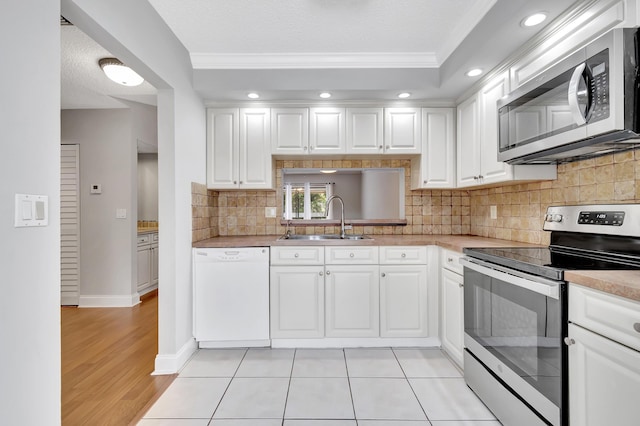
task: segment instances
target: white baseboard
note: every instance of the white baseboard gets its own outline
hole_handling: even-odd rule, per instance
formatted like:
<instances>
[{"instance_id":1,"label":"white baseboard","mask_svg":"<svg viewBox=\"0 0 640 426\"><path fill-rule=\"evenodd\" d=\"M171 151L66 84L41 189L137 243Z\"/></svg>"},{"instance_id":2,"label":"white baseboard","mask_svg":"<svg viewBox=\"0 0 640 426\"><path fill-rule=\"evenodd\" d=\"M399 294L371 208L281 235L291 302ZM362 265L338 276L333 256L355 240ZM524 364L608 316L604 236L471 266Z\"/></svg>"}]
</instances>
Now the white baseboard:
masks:
<instances>
[{"instance_id":1,"label":"white baseboard","mask_svg":"<svg viewBox=\"0 0 640 426\"><path fill-rule=\"evenodd\" d=\"M264 339L262 340L249 340L227 341L202 341L198 342L199 348L233 348L256 347L270 347L271 343L270 339Z\"/></svg>"},{"instance_id":2,"label":"white baseboard","mask_svg":"<svg viewBox=\"0 0 640 426\"><path fill-rule=\"evenodd\" d=\"M140 297L137 292L130 295L83 295L79 297L78 307L83 308L93 308L116 307L131 307L140 303Z\"/></svg>"},{"instance_id":3,"label":"white baseboard","mask_svg":"<svg viewBox=\"0 0 640 426\"><path fill-rule=\"evenodd\" d=\"M152 375L165 375L178 373L180 370L190 358L197 349L197 344L193 338L186 342L183 346L176 354L157 354L155 361L155 369L152 373Z\"/></svg>"},{"instance_id":4,"label":"white baseboard","mask_svg":"<svg viewBox=\"0 0 640 426\"><path fill-rule=\"evenodd\" d=\"M436 337L428 337L426 338L329 338L307 339L272 339L271 344L271 348L347 348L404 347L441 347L440 339Z\"/></svg>"}]
</instances>

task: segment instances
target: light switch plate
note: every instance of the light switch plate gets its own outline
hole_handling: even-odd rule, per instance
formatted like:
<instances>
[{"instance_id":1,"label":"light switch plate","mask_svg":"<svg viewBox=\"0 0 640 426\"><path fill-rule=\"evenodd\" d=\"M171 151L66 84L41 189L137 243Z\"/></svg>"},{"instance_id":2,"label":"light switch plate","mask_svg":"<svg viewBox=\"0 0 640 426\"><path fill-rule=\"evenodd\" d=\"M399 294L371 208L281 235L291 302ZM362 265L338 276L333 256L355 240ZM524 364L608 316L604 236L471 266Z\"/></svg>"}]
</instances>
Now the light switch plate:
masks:
<instances>
[{"instance_id":1,"label":"light switch plate","mask_svg":"<svg viewBox=\"0 0 640 426\"><path fill-rule=\"evenodd\" d=\"M270 218L275 218L276 216L276 208L274 207L265 207L265 217Z\"/></svg>"},{"instance_id":2,"label":"light switch plate","mask_svg":"<svg viewBox=\"0 0 640 426\"><path fill-rule=\"evenodd\" d=\"M15 212L14 227L27 227L48 226L48 196L42 195L15 194Z\"/></svg>"},{"instance_id":3,"label":"light switch plate","mask_svg":"<svg viewBox=\"0 0 640 426\"><path fill-rule=\"evenodd\" d=\"M126 219L127 215L127 210L122 208L118 208L120 209L116 209L116 218L119 219Z\"/></svg>"},{"instance_id":4,"label":"light switch plate","mask_svg":"<svg viewBox=\"0 0 640 426\"><path fill-rule=\"evenodd\" d=\"M493 219L497 219L497 206L493 205L491 206L490 207L490 218Z\"/></svg>"}]
</instances>

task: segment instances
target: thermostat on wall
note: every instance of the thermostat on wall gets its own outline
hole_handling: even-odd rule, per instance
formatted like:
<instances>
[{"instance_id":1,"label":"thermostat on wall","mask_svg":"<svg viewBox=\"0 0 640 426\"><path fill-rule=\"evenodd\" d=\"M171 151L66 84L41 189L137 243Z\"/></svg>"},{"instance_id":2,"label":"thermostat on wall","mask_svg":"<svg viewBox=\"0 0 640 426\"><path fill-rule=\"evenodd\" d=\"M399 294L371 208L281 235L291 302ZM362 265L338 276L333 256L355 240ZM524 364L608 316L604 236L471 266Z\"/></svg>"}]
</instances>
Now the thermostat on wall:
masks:
<instances>
[{"instance_id":1,"label":"thermostat on wall","mask_svg":"<svg viewBox=\"0 0 640 426\"><path fill-rule=\"evenodd\" d=\"M101 188L101 184L92 184L91 186L90 193L93 194L101 194L102 190Z\"/></svg>"}]
</instances>

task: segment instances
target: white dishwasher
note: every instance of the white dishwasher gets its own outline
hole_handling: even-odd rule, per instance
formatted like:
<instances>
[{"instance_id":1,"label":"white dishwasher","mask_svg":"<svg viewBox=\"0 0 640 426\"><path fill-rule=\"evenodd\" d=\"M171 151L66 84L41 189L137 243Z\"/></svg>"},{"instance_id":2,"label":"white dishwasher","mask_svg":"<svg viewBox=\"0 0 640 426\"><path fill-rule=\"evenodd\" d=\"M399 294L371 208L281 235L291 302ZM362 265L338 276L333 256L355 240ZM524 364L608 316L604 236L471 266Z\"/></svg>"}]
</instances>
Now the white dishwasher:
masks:
<instances>
[{"instance_id":1,"label":"white dishwasher","mask_svg":"<svg viewBox=\"0 0 640 426\"><path fill-rule=\"evenodd\" d=\"M194 336L200 348L230 347L269 346L269 247L252 247L250 248L219 248L193 249L194 315Z\"/></svg>"}]
</instances>

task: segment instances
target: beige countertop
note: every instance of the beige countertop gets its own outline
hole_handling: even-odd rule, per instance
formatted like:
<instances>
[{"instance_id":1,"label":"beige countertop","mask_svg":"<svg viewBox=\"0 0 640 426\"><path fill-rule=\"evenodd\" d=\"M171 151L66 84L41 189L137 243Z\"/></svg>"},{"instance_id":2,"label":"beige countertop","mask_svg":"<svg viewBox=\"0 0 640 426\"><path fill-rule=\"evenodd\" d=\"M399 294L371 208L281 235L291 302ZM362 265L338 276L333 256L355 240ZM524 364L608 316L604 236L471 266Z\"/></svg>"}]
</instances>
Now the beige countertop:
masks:
<instances>
[{"instance_id":1,"label":"beige countertop","mask_svg":"<svg viewBox=\"0 0 640 426\"><path fill-rule=\"evenodd\" d=\"M137 230L137 234L140 235L145 234L158 232L158 227L138 227Z\"/></svg>"},{"instance_id":2,"label":"beige countertop","mask_svg":"<svg viewBox=\"0 0 640 426\"><path fill-rule=\"evenodd\" d=\"M584 270L582 271L569 271L565 272L565 279L570 282L578 284L608 293L616 295L636 301L640 301L640 271L636 270L609 270L605 271L599 270Z\"/></svg>"},{"instance_id":3,"label":"beige countertop","mask_svg":"<svg viewBox=\"0 0 640 426\"><path fill-rule=\"evenodd\" d=\"M451 250L462 252L464 247L513 247L536 246L532 244L466 235L371 235L372 239L362 240L326 240L316 241L294 240L278 240L279 235L267 235L263 236L225 236L208 239L193 244L194 248L251 247L297 245L295 246L312 245L328 246L339 245L378 245L382 246L399 245L436 245ZM640 271L622 270L624 271L567 271L565 275L567 281L582 285L630 299L640 301Z\"/></svg>"}]
</instances>

